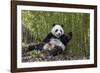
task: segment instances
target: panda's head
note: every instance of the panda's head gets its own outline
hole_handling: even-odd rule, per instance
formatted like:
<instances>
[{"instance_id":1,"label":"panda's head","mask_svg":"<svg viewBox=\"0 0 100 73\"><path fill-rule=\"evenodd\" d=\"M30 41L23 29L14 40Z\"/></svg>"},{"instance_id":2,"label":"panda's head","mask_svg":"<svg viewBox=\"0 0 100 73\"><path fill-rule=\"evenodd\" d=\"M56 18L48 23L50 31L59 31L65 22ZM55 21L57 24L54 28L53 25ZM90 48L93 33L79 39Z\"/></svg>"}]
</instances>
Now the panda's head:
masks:
<instances>
[{"instance_id":1,"label":"panda's head","mask_svg":"<svg viewBox=\"0 0 100 73\"><path fill-rule=\"evenodd\" d=\"M53 24L53 28L51 29L51 33L56 37L58 38L64 34L63 25L55 24Z\"/></svg>"}]
</instances>

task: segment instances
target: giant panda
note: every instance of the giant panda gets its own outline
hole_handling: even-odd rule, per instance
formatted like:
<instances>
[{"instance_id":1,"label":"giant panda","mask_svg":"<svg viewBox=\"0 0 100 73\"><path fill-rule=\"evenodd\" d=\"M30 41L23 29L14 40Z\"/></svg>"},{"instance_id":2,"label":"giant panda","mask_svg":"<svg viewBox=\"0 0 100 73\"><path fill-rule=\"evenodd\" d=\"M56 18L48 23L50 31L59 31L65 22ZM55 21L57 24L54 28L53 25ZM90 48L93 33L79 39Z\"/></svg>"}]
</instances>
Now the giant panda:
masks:
<instances>
[{"instance_id":1,"label":"giant panda","mask_svg":"<svg viewBox=\"0 0 100 73\"><path fill-rule=\"evenodd\" d=\"M65 48L70 40L72 39L72 32L70 32L67 34L65 34L63 29L63 25L59 24L53 24L52 27L51 31L47 34L47 35L42 41L42 42L36 45L35 46L35 50L45 51L49 51L49 54L55 56L59 54L62 54L64 52ZM34 45L30 46L29 45L29 49L32 49L33 50Z\"/></svg>"},{"instance_id":2,"label":"giant panda","mask_svg":"<svg viewBox=\"0 0 100 73\"><path fill-rule=\"evenodd\" d=\"M47 36L43 39L44 44L45 43L42 49L45 50L49 50L51 55L55 56L56 55L63 53L67 44L72 38L72 32L69 32L66 36L63 29L63 25L57 24L53 24L53 26L51 30Z\"/></svg>"}]
</instances>

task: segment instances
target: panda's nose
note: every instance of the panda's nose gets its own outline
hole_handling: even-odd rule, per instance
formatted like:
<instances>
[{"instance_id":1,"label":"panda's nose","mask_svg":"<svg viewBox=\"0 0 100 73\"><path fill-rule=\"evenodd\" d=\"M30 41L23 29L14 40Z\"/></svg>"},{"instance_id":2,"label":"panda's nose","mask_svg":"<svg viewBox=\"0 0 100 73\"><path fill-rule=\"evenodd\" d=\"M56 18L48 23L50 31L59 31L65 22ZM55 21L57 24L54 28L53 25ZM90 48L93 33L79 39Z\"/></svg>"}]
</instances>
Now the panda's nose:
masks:
<instances>
[{"instance_id":1,"label":"panda's nose","mask_svg":"<svg viewBox=\"0 0 100 73\"><path fill-rule=\"evenodd\" d=\"M60 34L61 33L58 33L58 37Z\"/></svg>"}]
</instances>

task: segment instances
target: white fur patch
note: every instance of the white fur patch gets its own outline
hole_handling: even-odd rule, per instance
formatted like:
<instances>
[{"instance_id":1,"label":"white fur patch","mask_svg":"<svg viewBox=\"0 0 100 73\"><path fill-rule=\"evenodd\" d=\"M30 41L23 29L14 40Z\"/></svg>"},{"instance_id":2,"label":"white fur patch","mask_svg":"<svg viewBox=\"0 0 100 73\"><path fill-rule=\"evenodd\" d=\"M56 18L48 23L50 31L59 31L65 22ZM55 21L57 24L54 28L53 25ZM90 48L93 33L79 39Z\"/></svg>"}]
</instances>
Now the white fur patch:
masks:
<instances>
[{"instance_id":1,"label":"white fur patch","mask_svg":"<svg viewBox=\"0 0 100 73\"><path fill-rule=\"evenodd\" d=\"M56 46L60 46L63 50L65 49L65 45L58 39L51 38L53 39L50 40L50 43L56 45Z\"/></svg>"}]
</instances>

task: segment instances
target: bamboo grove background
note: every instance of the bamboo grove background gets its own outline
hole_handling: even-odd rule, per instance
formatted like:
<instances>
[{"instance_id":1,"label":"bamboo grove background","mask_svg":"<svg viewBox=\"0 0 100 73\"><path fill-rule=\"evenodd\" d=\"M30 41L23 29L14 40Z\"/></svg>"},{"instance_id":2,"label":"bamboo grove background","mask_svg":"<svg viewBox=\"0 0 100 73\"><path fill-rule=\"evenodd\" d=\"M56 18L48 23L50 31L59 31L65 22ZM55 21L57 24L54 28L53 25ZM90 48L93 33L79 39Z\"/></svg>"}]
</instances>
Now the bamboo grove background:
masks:
<instances>
[{"instance_id":1,"label":"bamboo grove background","mask_svg":"<svg viewBox=\"0 0 100 73\"><path fill-rule=\"evenodd\" d=\"M79 58L77 59L89 59L90 51L90 44L89 46L90 42L89 43L90 39L90 22L89 24L90 20L90 15L87 13L73 13L69 12L71 13L65 12L66 13L62 12L54 12L38 11L22 10L22 44L27 44L35 42L41 42L51 30L52 28L52 24L56 23L63 24L64 26L64 28L63 28L65 32L66 35L68 32L72 32L73 34L72 40L70 41L66 47L66 48L65 52L71 56L75 56Z\"/></svg>"}]
</instances>

